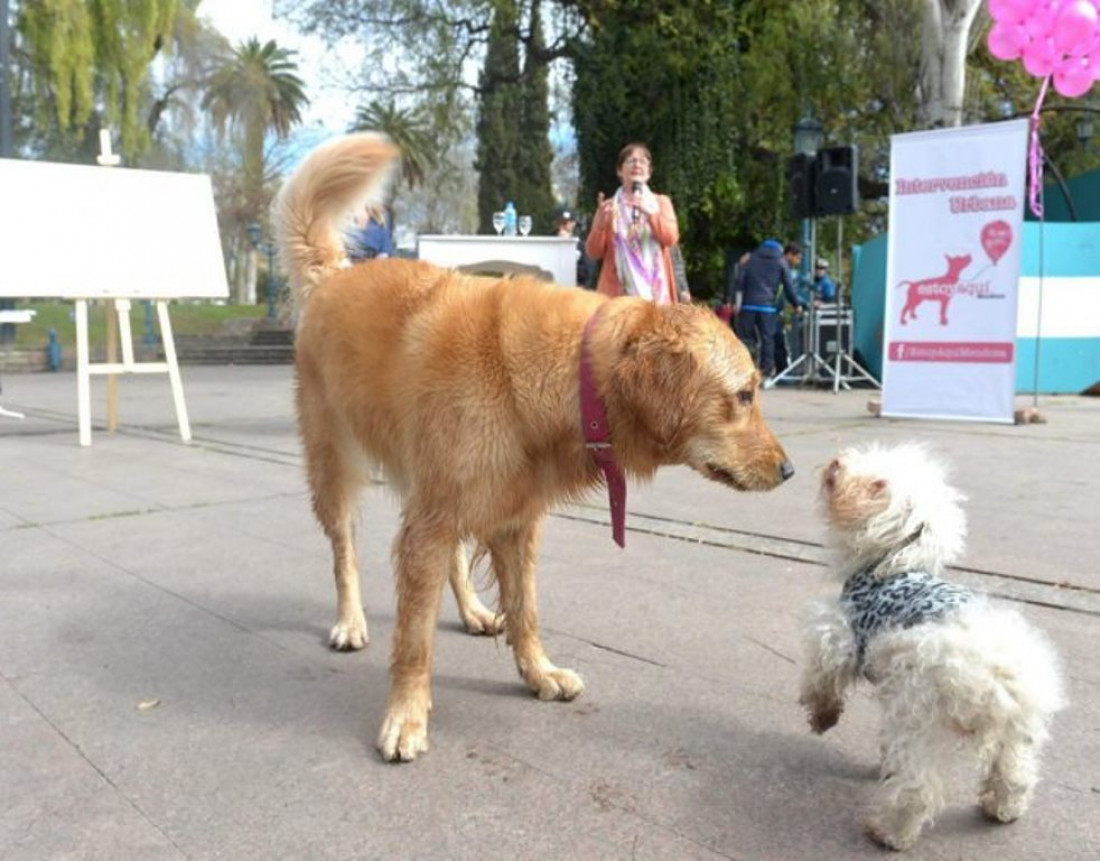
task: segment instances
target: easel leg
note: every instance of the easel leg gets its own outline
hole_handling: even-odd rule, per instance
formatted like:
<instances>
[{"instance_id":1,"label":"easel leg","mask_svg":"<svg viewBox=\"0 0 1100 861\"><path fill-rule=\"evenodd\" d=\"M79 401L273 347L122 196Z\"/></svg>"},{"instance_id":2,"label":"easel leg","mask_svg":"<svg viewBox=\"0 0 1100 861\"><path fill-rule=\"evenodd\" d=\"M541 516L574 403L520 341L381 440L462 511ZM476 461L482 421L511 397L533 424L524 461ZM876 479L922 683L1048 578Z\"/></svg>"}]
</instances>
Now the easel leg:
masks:
<instances>
[{"instance_id":1,"label":"easel leg","mask_svg":"<svg viewBox=\"0 0 1100 861\"><path fill-rule=\"evenodd\" d=\"M91 446L91 439L89 346L88 335L88 313L87 300L78 298L75 302L77 357L78 413L79 441L81 446Z\"/></svg>"},{"instance_id":2,"label":"easel leg","mask_svg":"<svg viewBox=\"0 0 1100 861\"><path fill-rule=\"evenodd\" d=\"M108 363L114 364L118 362L119 343L118 304L116 300L108 300L107 307L107 328L106 359ZM118 429L118 378L116 374L112 373L107 375L106 388L106 420L108 432L113 433Z\"/></svg>"},{"instance_id":3,"label":"easel leg","mask_svg":"<svg viewBox=\"0 0 1100 861\"><path fill-rule=\"evenodd\" d=\"M190 442L192 438L179 369L167 304L166 300L156 300L158 318L172 392L175 405L181 438L185 442Z\"/></svg>"}]
</instances>

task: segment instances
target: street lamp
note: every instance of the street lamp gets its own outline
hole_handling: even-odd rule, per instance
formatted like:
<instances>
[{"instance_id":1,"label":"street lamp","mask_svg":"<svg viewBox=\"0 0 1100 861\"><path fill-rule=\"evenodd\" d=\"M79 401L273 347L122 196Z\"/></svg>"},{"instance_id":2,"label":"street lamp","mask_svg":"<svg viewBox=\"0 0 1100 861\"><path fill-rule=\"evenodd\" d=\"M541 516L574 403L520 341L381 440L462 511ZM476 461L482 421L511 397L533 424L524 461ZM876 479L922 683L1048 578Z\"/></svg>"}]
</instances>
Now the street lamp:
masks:
<instances>
[{"instance_id":1,"label":"street lamp","mask_svg":"<svg viewBox=\"0 0 1100 861\"><path fill-rule=\"evenodd\" d=\"M793 126L794 147L795 153L813 156L820 149L824 139L824 126L808 112Z\"/></svg>"},{"instance_id":2,"label":"street lamp","mask_svg":"<svg viewBox=\"0 0 1100 861\"><path fill-rule=\"evenodd\" d=\"M253 248L265 253L267 265L265 280L265 288L267 303L267 319L275 319L275 298L273 270L274 243L269 239L264 237L262 226L257 222L250 222L247 226L248 235Z\"/></svg>"},{"instance_id":3,"label":"street lamp","mask_svg":"<svg viewBox=\"0 0 1100 861\"><path fill-rule=\"evenodd\" d=\"M795 154L814 157L823 144L825 135L822 123L807 110L802 117L792 128ZM799 269L799 277L802 284L809 283L812 258L815 253L812 231L812 218L803 218L802 223L802 242L803 254Z\"/></svg>"},{"instance_id":4,"label":"street lamp","mask_svg":"<svg viewBox=\"0 0 1100 861\"><path fill-rule=\"evenodd\" d=\"M1083 148L1088 151L1095 129L1094 120L1091 114L1085 112L1077 121L1076 125L1077 137Z\"/></svg>"}]
</instances>

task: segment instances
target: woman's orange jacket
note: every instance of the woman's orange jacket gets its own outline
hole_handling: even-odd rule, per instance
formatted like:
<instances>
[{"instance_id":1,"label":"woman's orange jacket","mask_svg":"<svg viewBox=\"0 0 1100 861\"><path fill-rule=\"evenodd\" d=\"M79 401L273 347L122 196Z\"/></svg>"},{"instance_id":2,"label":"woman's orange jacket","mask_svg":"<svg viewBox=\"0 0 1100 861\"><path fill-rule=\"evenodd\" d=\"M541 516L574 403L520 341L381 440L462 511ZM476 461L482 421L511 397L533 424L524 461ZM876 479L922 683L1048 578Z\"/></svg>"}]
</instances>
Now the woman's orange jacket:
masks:
<instances>
[{"instance_id":1,"label":"woman's orange jacket","mask_svg":"<svg viewBox=\"0 0 1100 861\"><path fill-rule=\"evenodd\" d=\"M623 289L617 272L611 223L607 223L602 227L595 227L590 231L585 244L587 257L600 262L600 270L596 288L597 292L613 297L623 295ZM679 241L679 231L677 219L670 198L664 195L655 195L658 203L658 212L649 216L643 212L641 216L649 218L652 231L660 245L666 288L669 292L668 302L677 302L677 294L669 249Z\"/></svg>"}]
</instances>

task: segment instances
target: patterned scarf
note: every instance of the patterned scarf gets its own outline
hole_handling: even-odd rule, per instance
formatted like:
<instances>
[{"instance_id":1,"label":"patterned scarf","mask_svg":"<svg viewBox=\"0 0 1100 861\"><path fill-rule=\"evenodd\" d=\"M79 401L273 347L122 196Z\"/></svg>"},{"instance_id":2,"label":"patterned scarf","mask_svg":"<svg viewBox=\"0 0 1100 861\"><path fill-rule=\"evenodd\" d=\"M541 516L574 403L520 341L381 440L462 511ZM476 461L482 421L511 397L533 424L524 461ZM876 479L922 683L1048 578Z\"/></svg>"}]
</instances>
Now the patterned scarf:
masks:
<instances>
[{"instance_id":1,"label":"patterned scarf","mask_svg":"<svg viewBox=\"0 0 1100 861\"><path fill-rule=\"evenodd\" d=\"M616 270L625 295L641 297L659 304L666 304L671 301L663 263L662 249L651 229L648 217L641 215L635 220L633 208L625 203L623 188L618 188L614 200L613 237L614 241Z\"/></svg>"}]
</instances>

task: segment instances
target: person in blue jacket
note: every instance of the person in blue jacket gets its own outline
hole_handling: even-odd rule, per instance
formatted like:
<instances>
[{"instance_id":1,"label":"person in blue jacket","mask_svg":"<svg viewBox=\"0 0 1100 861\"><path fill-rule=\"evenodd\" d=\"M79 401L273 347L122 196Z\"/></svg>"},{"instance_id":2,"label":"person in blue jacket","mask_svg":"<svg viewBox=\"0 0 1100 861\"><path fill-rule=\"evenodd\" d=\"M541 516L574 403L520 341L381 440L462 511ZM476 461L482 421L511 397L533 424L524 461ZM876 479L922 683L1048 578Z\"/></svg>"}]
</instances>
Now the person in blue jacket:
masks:
<instances>
[{"instance_id":1,"label":"person in blue jacket","mask_svg":"<svg viewBox=\"0 0 1100 861\"><path fill-rule=\"evenodd\" d=\"M369 259L392 257L394 252L392 234L385 213L381 207L374 208L368 207L361 216L356 218L355 227L349 232L347 244L348 258L354 263Z\"/></svg>"},{"instance_id":2,"label":"person in blue jacket","mask_svg":"<svg viewBox=\"0 0 1100 861\"><path fill-rule=\"evenodd\" d=\"M766 239L752 254L737 276L737 335L754 354L758 367L767 382L776 374L775 338L780 322L777 306L781 308L784 300L794 306L798 315L807 305L795 292L788 260L801 256L801 247L792 242L785 248L775 239Z\"/></svg>"},{"instance_id":3,"label":"person in blue jacket","mask_svg":"<svg viewBox=\"0 0 1100 861\"><path fill-rule=\"evenodd\" d=\"M830 277L828 273L829 266L828 261L820 257L815 263L813 285L815 301L822 303L832 303L836 301L837 289L835 284Z\"/></svg>"}]
</instances>

